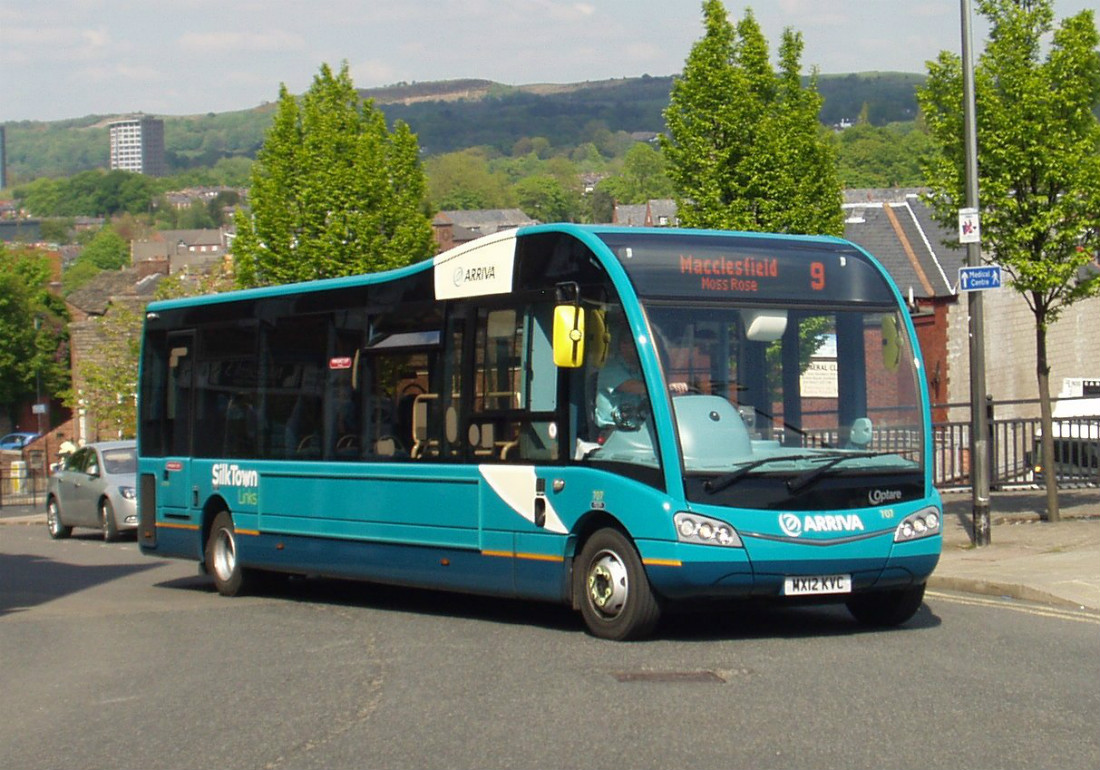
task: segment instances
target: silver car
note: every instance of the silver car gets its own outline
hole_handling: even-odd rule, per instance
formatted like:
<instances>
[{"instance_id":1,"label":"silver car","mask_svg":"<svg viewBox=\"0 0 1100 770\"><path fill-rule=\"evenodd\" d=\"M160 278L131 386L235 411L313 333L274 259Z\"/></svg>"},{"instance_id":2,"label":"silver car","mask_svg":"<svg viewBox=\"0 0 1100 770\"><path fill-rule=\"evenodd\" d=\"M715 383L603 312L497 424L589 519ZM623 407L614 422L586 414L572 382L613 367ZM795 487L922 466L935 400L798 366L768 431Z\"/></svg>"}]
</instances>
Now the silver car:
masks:
<instances>
[{"instance_id":1,"label":"silver car","mask_svg":"<svg viewBox=\"0 0 1100 770\"><path fill-rule=\"evenodd\" d=\"M70 455L48 481L46 502L48 531L54 539L69 537L74 527L88 527L100 529L106 541L116 541L122 531L137 529L136 492L136 445L133 440L92 443L87 445Z\"/></svg>"}]
</instances>

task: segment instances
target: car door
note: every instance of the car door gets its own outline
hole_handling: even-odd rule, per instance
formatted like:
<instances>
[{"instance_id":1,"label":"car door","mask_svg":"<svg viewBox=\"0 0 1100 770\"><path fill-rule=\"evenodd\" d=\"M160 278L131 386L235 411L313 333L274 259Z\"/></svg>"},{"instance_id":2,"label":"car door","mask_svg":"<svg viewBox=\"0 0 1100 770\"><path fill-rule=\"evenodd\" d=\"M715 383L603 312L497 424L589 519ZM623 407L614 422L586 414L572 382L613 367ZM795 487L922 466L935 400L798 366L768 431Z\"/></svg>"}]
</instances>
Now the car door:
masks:
<instances>
[{"instance_id":1,"label":"car door","mask_svg":"<svg viewBox=\"0 0 1100 770\"><path fill-rule=\"evenodd\" d=\"M96 450L91 447L85 447L77 458L79 462L72 474L72 491L68 518L72 524L84 526L98 526L98 482L100 470L100 463Z\"/></svg>"}]
</instances>

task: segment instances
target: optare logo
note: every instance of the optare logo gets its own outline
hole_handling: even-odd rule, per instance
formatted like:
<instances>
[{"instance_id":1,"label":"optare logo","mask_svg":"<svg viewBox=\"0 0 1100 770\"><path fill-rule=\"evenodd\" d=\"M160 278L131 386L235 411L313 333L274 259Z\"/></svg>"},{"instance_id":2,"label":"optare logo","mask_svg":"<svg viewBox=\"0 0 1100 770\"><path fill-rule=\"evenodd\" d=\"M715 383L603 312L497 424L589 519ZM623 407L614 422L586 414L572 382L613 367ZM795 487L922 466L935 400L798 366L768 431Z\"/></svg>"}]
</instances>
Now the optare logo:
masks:
<instances>
[{"instance_id":1,"label":"optare logo","mask_svg":"<svg viewBox=\"0 0 1100 770\"><path fill-rule=\"evenodd\" d=\"M802 523L797 515L788 512L780 514L779 519L779 525L782 531L789 537L799 537L802 533Z\"/></svg>"},{"instance_id":2,"label":"optare logo","mask_svg":"<svg viewBox=\"0 0 1100 770\"><path fill-rule=\"evenodd\" d=\"M874 489L869 492L868 496L869 502L873 505L880 505L883 503L901 500L902 496L901 490L891 489Z\"/></svg>"}]
</instances>

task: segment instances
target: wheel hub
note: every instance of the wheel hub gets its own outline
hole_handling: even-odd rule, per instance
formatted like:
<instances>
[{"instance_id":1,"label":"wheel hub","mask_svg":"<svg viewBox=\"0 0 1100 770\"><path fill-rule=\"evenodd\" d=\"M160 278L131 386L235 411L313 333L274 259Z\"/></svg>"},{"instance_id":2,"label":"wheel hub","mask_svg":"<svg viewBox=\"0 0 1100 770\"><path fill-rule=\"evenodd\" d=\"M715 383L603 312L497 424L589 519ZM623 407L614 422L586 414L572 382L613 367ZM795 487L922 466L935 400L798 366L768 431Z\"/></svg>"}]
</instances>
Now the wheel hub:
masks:
<instances>
[{"instance_id":1,"label":"wheel hub","mask_svg":"<svg viewBox=\"0 0 1100 770\"><path fill-rule=\"evenodd\" d=\"M219 579L224 580L230 579L235 569L235 544L232 532L223 529L218 535L214 544L213 557L213 567Z\"/></svg>"},{"instance_id":2,"label":"wheel hub","mask_svg":"<svg viewBox=\"0 0 1100 770\"><path fill-rule=\"evenodd\" d=\"M589 570L587 581L588 596L592 606L603 614L609 616L617 616L623 609L627 600L629 589L626 567L616 554L604 551L596 556Z\"/></svg>"}]
</instances>

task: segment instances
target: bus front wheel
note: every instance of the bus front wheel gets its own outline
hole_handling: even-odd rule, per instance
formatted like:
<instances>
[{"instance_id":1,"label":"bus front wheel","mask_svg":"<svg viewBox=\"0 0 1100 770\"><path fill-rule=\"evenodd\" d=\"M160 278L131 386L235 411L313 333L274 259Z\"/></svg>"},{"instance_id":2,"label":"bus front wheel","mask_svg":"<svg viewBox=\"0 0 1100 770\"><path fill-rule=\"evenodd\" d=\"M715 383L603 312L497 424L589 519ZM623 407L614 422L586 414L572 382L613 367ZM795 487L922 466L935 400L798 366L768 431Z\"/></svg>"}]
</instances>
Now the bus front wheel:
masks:
<instances>
[{"instance_id":1,"label":"bus front wheel","mask_svg":"<svg viewBox=\"0 0 1100 770\"><path fill-rule=\"evenodd\" d=\"M218 592L224 596L234 596L242 593L245 585L243 569L237 561L237 545L232 517L228 511L221 511L214 519L207 541L205 551L205 564L208 574L212 575Z\"/></svg>"},{"instance_id":2,"label":"bus front wheel","mask_svg":"<svg viewBox=\"0 0 1100 770\"><path fill-rule=\"evenodd\" d=\"M869 593L855 597L847 602L847 608L856 620L864 625L880 627L890 627L900 625L913 617L922 605L925 589L925 584L912 587Z\"/></svg>"},{"instance_id":3,"label":"bus front wheel","mask_svg":"<svg viewBox=\"0 0 1100 770\"><path fill-rule=\"evenodd\" d=\"M650 585L639 556L633 545L625 535L616 529L606 528L594 533L584 545L574 565L574 593L578 600L582 616L590 632L597 637L620 641L642 638L652 632L660 617L660 606Z\"/></svg>"}]
</instances>

